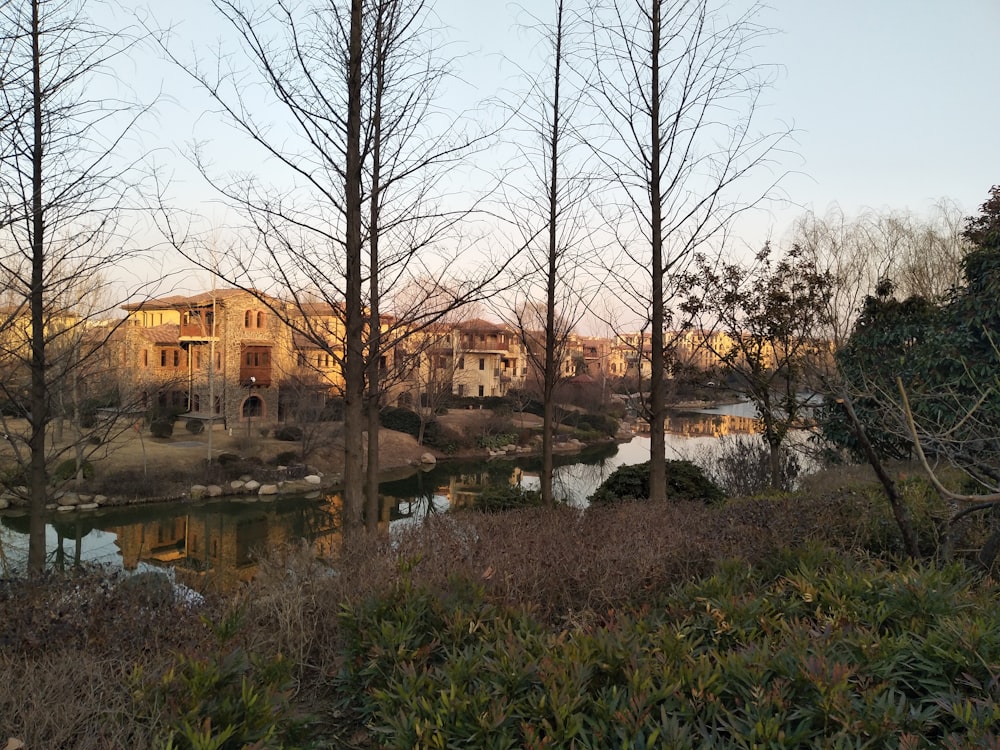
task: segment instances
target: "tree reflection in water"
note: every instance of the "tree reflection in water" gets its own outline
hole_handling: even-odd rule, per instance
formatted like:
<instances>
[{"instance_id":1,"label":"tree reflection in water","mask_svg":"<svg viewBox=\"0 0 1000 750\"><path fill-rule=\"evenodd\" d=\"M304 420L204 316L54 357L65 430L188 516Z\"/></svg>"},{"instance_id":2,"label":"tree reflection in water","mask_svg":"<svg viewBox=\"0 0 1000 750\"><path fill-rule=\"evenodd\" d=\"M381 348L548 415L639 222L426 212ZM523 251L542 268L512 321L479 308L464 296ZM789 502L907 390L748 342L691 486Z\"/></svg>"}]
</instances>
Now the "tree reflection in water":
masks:
<instances>
[{"instance_id":1,"label":"tree reflection in water","mask_svg":"<svg viewBox=\"0 0 1000 750\"><path fill-rule=\"evenodd\" d=\"M217 582L228 584L250 579L256 574L261 553L306 538L321 555L336 553L341 543L339 494L317 499L283 498L270 502L252 502L255 498L190 505L164 504L100 510L86 515L53 517L47 534L51 562L56 568L91 561L136 570L150 566L173 568L178 580L200 591ZM378 522L379 528L410 525L453 508L473 504L485 485L504 483L532 489L538 487L539 457L449 463L380 485L382 501ZM557 454L554 481L556 497L576 506L585 506L587 497L619 465L640 463L649 459L649 437L637 436L627 443L602 445L579 454ZM676 415L668 423L676 432L667 435L668 450L678 457L691 457L698 447L716 445L716 437L753 425L751 415L709 413ZM0 568L5 576L23 573L28 516L0 515Z\"/></svg>"}]
</instances>

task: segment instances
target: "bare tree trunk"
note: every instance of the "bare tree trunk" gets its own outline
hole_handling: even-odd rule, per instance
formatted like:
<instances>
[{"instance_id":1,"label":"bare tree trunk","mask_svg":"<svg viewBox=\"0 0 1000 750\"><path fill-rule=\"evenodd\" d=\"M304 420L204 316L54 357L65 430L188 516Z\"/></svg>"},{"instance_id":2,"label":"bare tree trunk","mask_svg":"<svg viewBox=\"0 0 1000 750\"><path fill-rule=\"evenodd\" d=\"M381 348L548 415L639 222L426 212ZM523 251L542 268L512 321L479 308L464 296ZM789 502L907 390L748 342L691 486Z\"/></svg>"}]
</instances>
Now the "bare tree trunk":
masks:
<instances>
[{"instance_id":1,"label":"bare tree trunk","mask_svg":"<svg viewBox=\"0 0 1000 750\"><path fill-rule=\"evenodd\" d=\"M380 1L375 10L373 77L374 88L371 106L371 121L369 125L371 132L371 184L369 190L369 278L368 370L368 442L365 514L366 528L370 531L376 530L379 518L379 411L381 396L380 380L381 338L379 251L382 150L382 99L384 91L386 61L383 53L384 9Z\"/></svg>"},{"instance_id":2,"label":"bare tree trunk","mask_svg":"<svg viewBox=\"0 0 1000 750\"><path fill-rule=\"evenodd\" d=\"M364 341L365 312L363 308L361 288L362 284L362 162L360 150L361 138L362 78L362 0L351 0L348 60L348 108L347 112L345 202L346 206L345 339L344 374L344 424L343 525L345 534L349 535L361 528L364 496L363 447L365 362Z\"/></svg>"},{"instance_id":3,"label":"bare tree trunk","mask_svg":"<svg viewBox=\"0 0 1000 750\"><path fill-rule=\"evenodd\" d=\"M660 58L661 28L661 1L654 0L651 19L651 39L650 134L649 196L650 200L652 289L651 332L651 374L649 404L650 422L650 500L661 501L666 500L665 424L666 388L664 366L665 343L663 230L661 173Z\"/></svg>"},{"instance_id":4,"label":"bare tree trunk","mask_svg":"<svg viewBox=\"0 0 1000 750\"><path fill-rule=\"evenodd\" d=\"M913 528L912 519L908 508L898 493L894 480L890 477L876 451L869 440L866 430L855 412L852 400L848 394L841 399L850 422L852 431L857 439L868 462L882 485L884 491L901 534L907 554L914 560L919 559L920 553L918 538Z\"/></svg>"},{"instance_id":5,"label":"bare tree trunk","mask_svg":"<svg viewBox=\"0 0 1000 750\"><path fill-rule=\"evenodd\" d=\"M31 409L29 445L30 455L29 477L30 495L30 508L28 574L34 576L44 572L45 558L45 522L44 515L47 498L48 477L45 456L45 432L48 413L48 393L46 384L45 319L44 299L45 269L45 226L42 201L43 131L39 12L39 0L32 0L32 55L33 129L31 207L32 244L30 304L31 326L31 375L30 398Z\"/></svg>"}]
</instances>

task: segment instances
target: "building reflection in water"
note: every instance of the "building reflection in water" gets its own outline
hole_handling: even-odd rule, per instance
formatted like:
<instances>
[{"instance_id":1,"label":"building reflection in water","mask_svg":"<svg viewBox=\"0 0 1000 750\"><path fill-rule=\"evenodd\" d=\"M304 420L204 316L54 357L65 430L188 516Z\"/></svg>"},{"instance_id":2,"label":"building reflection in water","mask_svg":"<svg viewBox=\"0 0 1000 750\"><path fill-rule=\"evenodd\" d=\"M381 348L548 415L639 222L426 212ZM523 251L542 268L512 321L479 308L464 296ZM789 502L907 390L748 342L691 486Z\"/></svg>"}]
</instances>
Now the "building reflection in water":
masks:
<instances>
[{"instance_id":1,"label":"building reflection in water","mask_svg":"<svg viewBox=\"0 0 1000 750\"><path fill-rule=\"evenodd\" d=\"M162 505L112 509L70 522L66 519L52 519L59 535L55 563L64 562L63 543L72 544L73 563L88 559L108 561L118 556L106 548L115 547L124 568L132 571L143 565L173 568L179 581L201 592L214 587L230 588L257 575L261 555L302 539L308 540L322 556L336 556L341 546L340 517L342 497L335 495L320 499L280 499L270 502L241 502L232 500L201 505ZM382 503L378 521L378 528L417 523L428 515L473 505L485 487L503 484L538 489L539 457L511 461L501 460L443 464L429 472L381 484ZM575 489L584 499L622 459L618 446L608 445L587 454L557 456L557 472L582 486ZM753 432L756 420L746 416L688 413L669 417L666 431L686 437L717 437L736 432ZM102 554L88 555L88 543L101 536ZM4 526L15 527L14 519L3 518Z\"/></svg>"}]
</instances>

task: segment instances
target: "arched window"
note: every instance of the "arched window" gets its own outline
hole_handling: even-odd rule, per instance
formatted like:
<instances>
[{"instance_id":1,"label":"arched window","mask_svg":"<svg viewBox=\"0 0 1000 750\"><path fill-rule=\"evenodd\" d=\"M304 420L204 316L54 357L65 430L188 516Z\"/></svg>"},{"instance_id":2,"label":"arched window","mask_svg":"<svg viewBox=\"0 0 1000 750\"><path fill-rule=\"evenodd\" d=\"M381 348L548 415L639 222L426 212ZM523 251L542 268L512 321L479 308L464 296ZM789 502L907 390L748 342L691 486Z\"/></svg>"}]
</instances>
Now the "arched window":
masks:
<instances>
[{"instance_id":1,"label":"arched window","mask_svg":"<svg viewBox=\"0 0 1000 750\"><path fill-rule=\"evenodd\" d=\"M244 318L244 328L250 328L252 319L252 311L246 310Z\"/></svg>"},{"instance_id":2,"label":"arched window","mask_svg":"<svg viewBox=\"0 0 1000 750\"><path fill-rule=\"evenodd\" d=\"M258 311L256 315L256 326L261 329L265 327L265 313L262 311Z\"/></svg>"},{"instance_id":3,"label":"arched window","mask_svg":"<svg viewBox=\"0 0 1000 750\"><path fill-rule=\"evenodd\" d=\"M243 402L242 414L244 418L250 418L263 416L263 402L261 398L255 395L252 395Z\"/></svg>"}]
</instances>

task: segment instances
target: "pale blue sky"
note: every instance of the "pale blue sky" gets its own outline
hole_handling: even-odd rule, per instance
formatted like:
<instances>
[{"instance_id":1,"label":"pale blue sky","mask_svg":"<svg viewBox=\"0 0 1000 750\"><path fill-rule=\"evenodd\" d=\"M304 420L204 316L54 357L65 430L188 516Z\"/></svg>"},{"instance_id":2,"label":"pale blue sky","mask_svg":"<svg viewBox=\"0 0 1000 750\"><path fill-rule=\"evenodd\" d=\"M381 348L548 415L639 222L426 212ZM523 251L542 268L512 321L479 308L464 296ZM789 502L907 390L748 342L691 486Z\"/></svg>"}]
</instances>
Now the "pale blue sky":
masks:
<instances>
[{"instance_id":1,"label":"pale blue sky","mask_svg":"<svg viewBox=\"0 0 1000 750\"><path fill-rule=\"evenodd\" d=\"M792 205L742 224L745 243L755 245L768 234L780 240L804 207L822 214L836 201L849 216L863 209L927 211L937 199L952 198L967 214L975 212L993 183L1000 183L1000 85L997 81L995 55L1000 43L1000 0L772 0L760 20L778 31L758 51L758 61L782 66L775 88L769 93L762 123L783 122L796 127L795 142L781 166L791 172L781 184ZM461 74L471 88L462 93L462 102L470 102L470 90L484 98L513 83L514 68L502 58L530 59L530 37L516 26L522 14L518 6L494 0L437 0L436 7L454 54L462 53ZM166 75L165 88L178 102L159 108L165 142L178 147L191 135L226 142L206 117L195 121L202 104L187 82L153 65L144 75ZM197 39L198 47L215 33L204 0L176 0L169 5L155 6L156 16L177 22L177 38ZM542 16L552 3L527 1L521 4ZM208 195L190 183L186 195Z\"/></svg>"}]
</instances>

